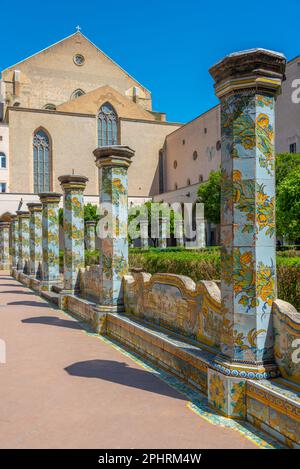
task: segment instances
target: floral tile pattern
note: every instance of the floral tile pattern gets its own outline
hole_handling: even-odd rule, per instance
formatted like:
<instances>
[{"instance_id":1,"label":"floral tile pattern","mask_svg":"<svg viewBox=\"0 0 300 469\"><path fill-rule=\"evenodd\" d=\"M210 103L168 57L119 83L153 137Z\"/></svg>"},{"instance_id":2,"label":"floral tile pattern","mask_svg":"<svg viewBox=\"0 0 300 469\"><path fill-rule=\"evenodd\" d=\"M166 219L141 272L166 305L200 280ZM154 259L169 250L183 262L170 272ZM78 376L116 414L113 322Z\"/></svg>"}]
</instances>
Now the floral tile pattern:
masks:
<instances>
[{"instance_id":1,"label":"floral tile pattern","mask_svg":"<svg viewBox=\"0 0 300 469\"><path fill-rule=\"evenodd\" d=\"M42 211L42 248L43 252L42 273L43 287L47 289L47 285L60 281L59 280L59 223L58 214L60 195L61 194L49 193L40 197L43 206Z\"/></svg>"},{"instance_id":2,"label":"floral tile pattern","mask_svg":"<svg viewBox=\"0 0 300 469\"><path fill-rule=\"evenodd\" d=\"M12 267L17 267L18 257L18 220L17 216L12 217L11 226L11 245L12 263Z\"/></svg>"},{"instance_id":3,"label":"floral tile pattern","mask_svg":"<svg viewBox=\"0 0 300 469\"><path fill-rule=\"evenodd\" d=\"M19 212L18 215L18 262L17 266L18 270L26 271L29 266L30 257L29 244L29 213L25 212Z\"/></svg>"},{"instance_id":4,"label":"floral tile pattern","mask_svg":"<svg viewBox=\"0 0 300 469\"><path fill-rule=\"evenodd\" d=\"M4 222L0 222L0 270L9 270L10 266L9 257L9 233L10 227L9 223Z\"/></svg>"},{"instance_id":5,"label":"floral tile pattern","mask_svg":"<svg viewBox=\"0 0 300 469\"><path fill-rule=\"evenodd\" d=\"M85 225L85 241L86 249L92 251L96 250L95 249L95 228L96 222L94 221L87 221Z\"/></svg>"},{"instance_id":6,"label":"floral tile pattern","mask_svg":"<svg viewBox=\"0 0 300 469\"><path fill-rule=\"evenodd\" d=\"M64 266L64 290L71 291L80 291L80 269L84 269L84 197L83 195L87 178L75 176L69 176L63 177L59 177L64 193Z\"/></svg>"},{"instance_id":7,"label":"floral tile pattern","mask_svg":"<svg viewBox=\"0 0 300 469\"><path fill-rule=\"evenodd\" d=\"M28 208L30 213L29 229L30 239L30 274L37 278L41 278L42 256L42 207L38 207L34 205L30 206L29 204Z\"/></svg>"},{"instance_id":8,"label":"floral tile pattern","mask_svg":"<svg viewBox=\"0 0 300 469\"><path fill-rule=\"evenodd\" d=\"M222 230L222 278L221 283L223 320L223 353L231 359L255 363L272 358L273 337L270 332L272 321L271 312L272 304L276 296L275 233L275 192L274 169L274 97L258 94L254 91L250 90L223 97L221 101L222 151L222 191L221 196Z\"/></svg>"},{"instance_id":9,"label":"floral tile pattern","mask_svg":"<svg viewBox=\"0 0 300 469\"><path fill-rule=\"evenodd\" d=\"M127 203L128 192L127 181L127 168L115 166L111 165L100 169L100 203L107 208L107 236L100 236L101 247L100 248L100 282L101 286L100 291L100 304L112 308L116 309L123 306L123 277L128 271L128 251L127 228L127 216L128 212Z\"/></svg>"}]
</instances>

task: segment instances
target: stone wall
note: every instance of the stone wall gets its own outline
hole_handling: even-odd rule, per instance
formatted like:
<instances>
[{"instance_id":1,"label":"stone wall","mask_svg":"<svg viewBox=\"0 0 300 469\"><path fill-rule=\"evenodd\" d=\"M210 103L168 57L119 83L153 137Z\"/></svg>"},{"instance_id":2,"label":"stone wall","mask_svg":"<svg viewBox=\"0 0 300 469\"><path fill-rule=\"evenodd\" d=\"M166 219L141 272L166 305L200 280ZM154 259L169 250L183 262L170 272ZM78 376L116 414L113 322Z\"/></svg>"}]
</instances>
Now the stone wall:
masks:
<instances>
[{"instance_id":1,"label":"stone wall","mask_svg":"<svg viewBox=\"0 0 300 469\"><path fill-rule=\"evenodd\" d=\"M81 293L84 298L95 302L99 301L100 295L100 284L99 280L100 276L100 265L91 265L80 271L80 289Z\"/></svg>"},{"instance_id":2,"label":"stone wall","mask_svg":"<svg viewBox=\"0 0 300 469\"><path fill-rule=\"evenodd\" d=\"M300 384L300 313L290 304L284 301L277 299L273 304L273 317L275 341L274 348L275 358L283 377L296 383Z\"/></svg>"}]
</instances>

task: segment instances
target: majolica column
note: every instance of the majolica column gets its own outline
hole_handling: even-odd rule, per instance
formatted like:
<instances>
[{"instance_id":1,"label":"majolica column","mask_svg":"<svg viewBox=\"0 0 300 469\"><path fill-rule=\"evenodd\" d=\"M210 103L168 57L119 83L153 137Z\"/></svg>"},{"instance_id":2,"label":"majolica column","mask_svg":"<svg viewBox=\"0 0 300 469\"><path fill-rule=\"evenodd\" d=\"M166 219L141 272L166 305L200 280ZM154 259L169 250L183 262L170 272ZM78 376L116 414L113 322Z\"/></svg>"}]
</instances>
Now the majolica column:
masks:
<instances>
[{"instance_id":1,"label":"majolica column","mask_svg":"<svg viewBox=\"0 0 300 469\"><path fill-rule=\"evenodd\" d=\"M221 231L222 254L221 269L221 289L223 324L222 343L221 347L223 355L216 361L215 367L220 373L211 375L209 380L210 400L214 404L214 390L218 383L222 384L226 399L224 413L235 416L242 414L242 399L235 399L235 388L238 395L242 388L242 381L232 382L220 377L226 375L233 377L258 379L276 376L276 369L273 357L273 339L271 310L273 301L276 296L275 208L275 174L274 129L275 97L280 91L285 69L286 60L281 54L261 49L256 49L230 55L214 66L210 71L215 81L215 91L221 102L221 122L222 146Z\"/></svg>"},{"instance_id":2,"label":"majolica column","mask_svg":"<svg viewBox=\"0 0 300 469\"><path fill-rule=\"evenodd\" d=\"M167 228L168 218L164 216L161 216L160 219L160 223L159 242L159 246L161 249L165 249L167 246Z\"/></svg>"},{"instance_id":3,"label":"majolica column","mask_svg":"<svg viewBox=\"0 0 300 469\"><path fill-rule=\"evenodd\" d=\"M142 217L140 220L140 235L141 249L144 250L148 250L149 246L148 241L149 234L148 236L148 218Z\"/></svg>"},{"instance_id":4,"label":"majolica column","mask_svg":"<svg viewBox=\"0 0 300 469\"><path fill-rule=\"evenodd\" d=\"M100 306L102 311L124 311L123 297L122 280L128 269L128 191L127 172L134 154L133 150L125 146L113 146L111 147L99 147L94 152L96 160L96 164L99 169L100 211L105 216L98 224L97 234L100 240L100 279L101 283Z\"/></svg>"},{"instance_id":5,"label":"majolica column","mask_svg":"<svg viewBox=\"0 0 300 469\"><path fill-rule=\"evenodd\" d=\"M96 242L95 235L95 230L96 224L97 222L93 220L90 220L85 222L86 236L85 234L86 248L87 250L94 251L96 247L95 240Z\"/></svg>"},{"instance_id":6,"label":"majolica column","mask_svg":"<svg viewBox=\"0 0 300 469\"><path fill-rule=\"evenodd\" d=\"M9 239L10 223L6 222L0 222L0 270L9 270L10 266L9 251Z\"/></svg>"},{"instance_id":7,"label":"majolica column","mask_svg":"<svg viewBox=\"0 0 300 469\"><path fill-rule=\"evenodd\" d=\"M184 222L182 218L176 218L175 216L174 221L174 233L176 241L176 245L179 247L184 247Z\"/></svg>"},{"instance_id":8,"label":"majolica column","mask_svg":"<svg viewBox=\"0 0 300 469\"><path fill-rule=\"evenodd\" d=\"M204 208L204 204L202 203L197 203L196 210L196 246L199 248L203 248L206 246L205 233L205 227Z\"/></svg>"},{"instance_id":9,"label":"majolica column","mask_svg":"<svg viewBox=\"0 0 300 469\"><path fill-rule=\"evenodd\" d=\"M72 293L80 291L79 278L79 272L84 266L84 198L83 194L88 178L80 175L62 175L58 179L64 192L64 291Z\"/></svg>"},{"instance_id":10,"label":"majolica column","mask_svg":"<svg viewBox=\"0 0 300 469\"><path fill-rule=\"evenodd\" d=\"M30 214L29 227L29 231L30 241L29 239L30 247L30 259L29 274L40 280L41 277L42 259L42 203L28 203L27 206Z\"/></svg>"},{"instance_id":11,"label":"majolica column","mask_svg":"<svg viewBox=\"0 0 300 469\"><path fill-rule=\"evenodd\" d=\"M57 284L60 280L59 263L59 205L61 194L52 192L44 193L39 194L40 200L42 204L42 275L41 290L50 290L53 284Z\"/></svg>"},{"instance_id":12,"label":"majolica column","mask_svg":"<svg viewBox=\"0 0 300 469\"><path fill-rule=\"evenodd\" d=\"M18 221L18 258L17 269L24 272L24 273L28 273L29 267L30 254L29 247L29 212L25 211L17 211Z\"/></svg>"},{"instance_id":13,"label":"majolica column","mask_svg":"<svg viewBox=\"0 0 300 469\"><path fill-rule=\"evenodd\" d=\"M16 269L17 268L18 256L18 219L17 215L12 215L11 218L11 247L12 265L12 269Z\"/></svg>"}]
</instances>

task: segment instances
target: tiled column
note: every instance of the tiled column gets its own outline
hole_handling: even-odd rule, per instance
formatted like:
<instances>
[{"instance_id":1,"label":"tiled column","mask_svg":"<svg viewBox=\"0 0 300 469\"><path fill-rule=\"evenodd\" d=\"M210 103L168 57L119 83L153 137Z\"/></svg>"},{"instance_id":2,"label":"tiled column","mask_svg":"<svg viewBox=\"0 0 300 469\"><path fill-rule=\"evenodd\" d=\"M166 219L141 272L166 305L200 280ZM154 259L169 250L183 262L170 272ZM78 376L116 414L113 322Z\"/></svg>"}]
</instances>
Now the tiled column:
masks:
<instances>
[{"instance_id":1,"label":"tiled column","mask_svg":"<svg viewBox=\"0 0 300 469\"><path fill-rule=\"evenodd\" d=\"M177 220L175 217L174 222L174 232L176 241L176 245L179 247L184 247L184 222L182 218L178 218Z\"/></svg>"},{"instance_id":2,"label":"tiled column","mask_svg":"<svg viewBox=\"0 0 300 469\"><path fill-rule=\"evenodd\" d=\"M25 272L23 273L28 273L30 256L29 247L29 212L25 211L17 211L18 221L18 259L17 270Z\"/></svg>"},{"instance_id":3,"label":"tiled column","mask_svg":"<svg viewBox=\"0 0 300 469\"><path fill-rule=\"evenodd\" d=\"M30 261L29 271L30 275L38 279L42 278L41 277L42 259L42 204L38 203L28 203L27 205L30 215L29 225Z\"/></svg>"},{"instance_id":4,"label":"tiled column","mask_svg":"<svg viewBox=\"0 0 300 469\"><path fill-rule=\"evenodd\" d=\"M11 218L11 245L12 265L12 269L16 269L17 268L18 256L18 219L17 215L12 215Z\"/></svg>"},{"instance_id":5,"label":"tiled column","mask_svg":"<svg viewBox=\"0 0 300 469\"><path fill-rule=\"evenodd\" d=\"M72 293L80 291L79 278L79 273L80 269L84 268L84 198L83 194L88 178L80 175L62 175L58 179L64 192L64 291Z\"/></svg>"},{"instance_id":6,"label":"tiled column","mask_svg":"<svg viewBox=\"0 0 300 469\"><path fill-rule=\"evenodd\" d=\"M144 250L148 250L149 246L148 241L148 218L141 218L140 223L140 231L141 249Z\"/></svg>"},{"instance_id":7,"label":"tiled column","mask_svg":"<svg viewBox=\"0 0 300 469\"><path fill-rule=\"evenodd\" d=\"M9 248L9 239L10 223L6 222L0 222L0 270L8 270L10 269Z\"/></svg>"},{"instance_id":8,"label":"tiled column","mask_svg":"<svg viewBox=\"0 0 300 469\"><path fill-rule=\"evenodd\" d=\"M199 248L203 248L206 246L205 233L205 227L204 208L204 204L202 203L197 203L196 210L196 246Z\"/></svg>"},{"instance_id":9,"label":"tiled column","mask_svg":"<svg viewBox=\"0 0 300 469\"><path fill-rule=\"evenodd\" d=\"M39 194L40 200L42 204L42 275L41 290L50 290L53 284L58 284L60 279L59 266L59 219L58 217L59 205L61 194L52 192L44 193Z\"/></svg>"},{"instance_id":10,"label":"tiled column","mask_svg":"<svg viewBox=\"0 0 300 469\"><path fill-rule=\"evenodd\" d=\"M92 251L94 251L96 247L95 241L95 231L96 223L98 222L91 220L85 222L86 234L85 238L86 242L86 249Z\"/></svg>"},{"instance_id":11,"label":"tiled column","mask_svg":"<svg viewBox=\"0 0 300 469\"><path fill-rule=\"evenodd\" d=\"M107 214L103 222L114 228L107 231L107 236L104 236L105 229L103 224L99 223L97 233L100 239L100 280L101 284L100 305L102 311L110 311L115 312L124 310L123 298L122 279L128 270L128 193L127 170L131 163L131 159L134 155L134 151L125 146L113 146L111 147L99 147L94 152L96 160L96 164L99 169L100 211Z\"/></svg>"},{"instance_id":12,"label":"tiled column","mask_svg":"<svg viewBox=\"0 0 300 469\"><path fill-rule=\"evenodd\" d=\"M256 49L230 55L214 66L210 71L215 81L216 94L221 99L222 169L221 212L221 239L222 249L221 272L221 293L223 322L221 356L215 361L215 371L210 373L208 386L210 401L222 407L220 393L225 397L224 405L221 411L228 415L238 417L243 415L243 378L259 379L276 376L277 371L273 357L273 339L271 310L273 301L276 296L275 208L275 175L274 130L275 97L280 91L286 60L281 54L261 49ZM223 375L239 378L234 380Z\"/></svg>"},{"instance_id":13,"label":"tiled column","mask_svg":"<svg viewBox=\"0 0 300 469\"><path fill-rule=\"evenodd\" d=\"M160 222L159 241L159 246L161 249L165 249L167 246L167 224L168 220L167 217L161 216L160 218Z\"/></svg>"}]
</instances>

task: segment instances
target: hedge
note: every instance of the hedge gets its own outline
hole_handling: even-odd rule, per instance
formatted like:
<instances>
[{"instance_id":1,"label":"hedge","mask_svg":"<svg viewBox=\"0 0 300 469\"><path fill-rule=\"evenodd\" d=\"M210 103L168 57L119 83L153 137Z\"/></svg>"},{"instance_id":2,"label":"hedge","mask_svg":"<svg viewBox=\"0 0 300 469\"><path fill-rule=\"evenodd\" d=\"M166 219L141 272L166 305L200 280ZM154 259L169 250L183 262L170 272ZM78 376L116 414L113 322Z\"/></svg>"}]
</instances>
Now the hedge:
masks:
<instances>
[{"instance_id":1,"label":"hedge","mask_svg":"<svg viewBox=\"0 0 300 469\"><path fill-rule=\"evenodd\" d=\"M192 251L178 252L147 252L143 253L139 252L130 252L129 259L130 268L140 268L152 274L157 272L174 273L189 276L195 281L204 280L218 280L221 276L220 253L216 250L210 252L204 251L190 252ZM278 293L279 298L290 303L300 312L300 257L287 257L279 255L277 259Z\"/></svg>"}]
</instances>

